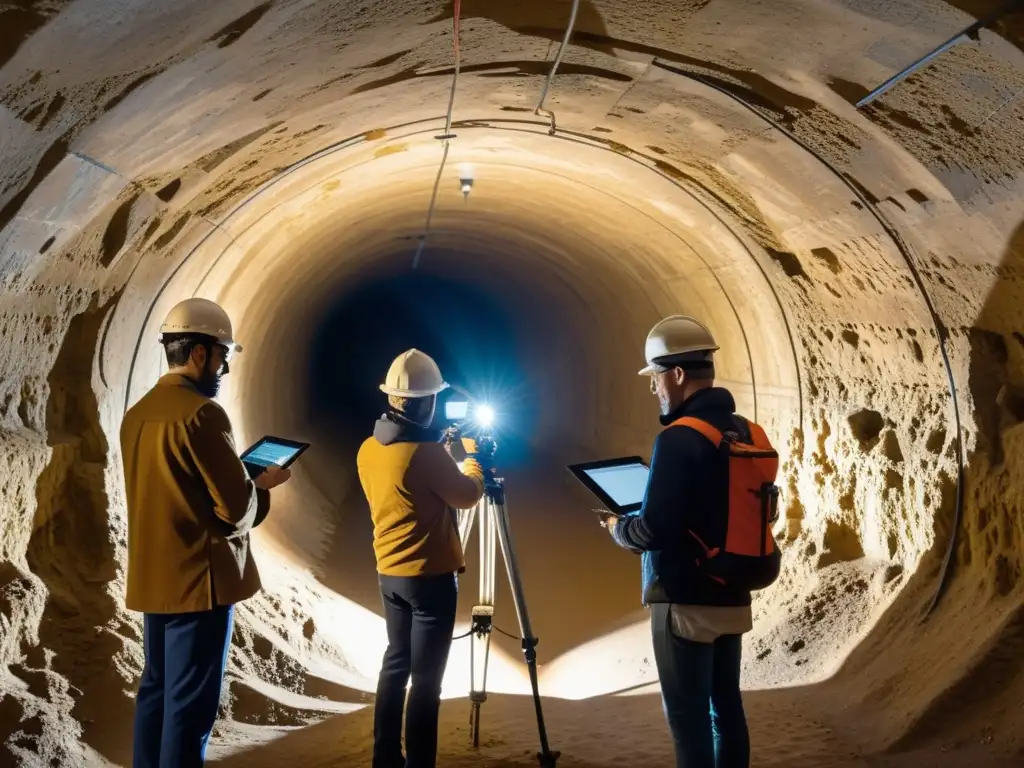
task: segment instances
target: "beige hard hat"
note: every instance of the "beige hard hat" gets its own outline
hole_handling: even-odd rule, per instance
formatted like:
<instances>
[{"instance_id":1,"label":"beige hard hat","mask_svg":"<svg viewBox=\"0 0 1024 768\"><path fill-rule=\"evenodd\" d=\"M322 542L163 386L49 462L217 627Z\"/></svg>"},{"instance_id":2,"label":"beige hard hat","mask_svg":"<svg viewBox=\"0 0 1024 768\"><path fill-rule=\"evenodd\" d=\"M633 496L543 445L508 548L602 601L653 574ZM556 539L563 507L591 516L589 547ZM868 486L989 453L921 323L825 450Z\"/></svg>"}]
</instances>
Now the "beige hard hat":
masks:
<instances>
[{"instance_id":1,"label":"beige hard hat","mask_svg":"<svg viewBox=\"0 0 1024 768\"><path fill-rule=\"evenodd\" d=\"M681 315L672 315L658 322L651 330L647 337L645 345L645 355L648 365L639 371L639 375L649 375L662 372L682 362L710 362L719 348L708 329L692 317Z\"/></svg>"},{"instance_id":2,"label":"beige hard hat","mask_svg":"<svg viewBox=\"0 0 1024 768\"><path fill-rule=\"evenodd\" d=\"M168 313L160 329L161 334L185 334L190 333L207 335L236 352L241 352L243 347L234 340L231 321L226 312L215 302L201 298L189 298L175 305Z\"/></svg>"},{"instance_id":3,"label":"beige hard hat","mask_svg":"<svg viewBox=\"0 0 1024 768\"><path fill-rule=\"evenodd\" d=\"M388 371L384 384L380 385L380 390L386 394L399 397L425 397L437 394L450 386L443 379L439 368L434 360L428 355L416 349L410 349L395 358Z\"/></svg>"}]
</instances>

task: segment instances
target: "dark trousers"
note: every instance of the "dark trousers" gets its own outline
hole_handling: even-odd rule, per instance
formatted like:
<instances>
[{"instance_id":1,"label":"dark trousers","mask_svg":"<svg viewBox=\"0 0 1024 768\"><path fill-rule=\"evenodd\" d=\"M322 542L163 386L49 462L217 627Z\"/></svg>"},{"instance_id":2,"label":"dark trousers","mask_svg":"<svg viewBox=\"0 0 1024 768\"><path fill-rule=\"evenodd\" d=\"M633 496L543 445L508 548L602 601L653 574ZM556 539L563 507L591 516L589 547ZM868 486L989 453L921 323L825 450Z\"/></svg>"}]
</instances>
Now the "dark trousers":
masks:
<instances>
[{"instance_id":1,"label":"dark trousers","mask_svg":"<svg viewBox=\"0 0 1024 768\"><path fill-rule=\"evenodd\" d=\"M453 573L434 577L409 577L379 576L388 637L388 644L378 682L375 702L373 768L434 768L436 763L438 719L440 703L441 684L448 658L455 621L458 591L457 578ZM402 716L410 677L405 727L406 759L402 754Z\"/></svg>"},{"instance_id":2,"label":"dark trousers","mask_svg":"<svg viewBox=\"0 0 1024 768\"><path fill-rule=\"evenodd\" d=\"M134 735L133 768L200 768L204 762L207 743L217 715L221 689L232 634L233 606L221 606L209 611L181 614L144 614L144 644L145 664L136 700Z\"/></svg>"},{"instance_id":3,"label":"dark trousers","mask_svg":"<svg viewBox=\"0 0 1024 768\"><path fill-rule=\"evenodd\" d=\"M652 604L651 612L654 652L661 685L665 715L675 744L676 768L748 768L750 759L749 736L740 691L742 639L741 635L723 635L712 643L702 643L683 639L671 632L670 604Z\"/></svg>"}]
</instances>

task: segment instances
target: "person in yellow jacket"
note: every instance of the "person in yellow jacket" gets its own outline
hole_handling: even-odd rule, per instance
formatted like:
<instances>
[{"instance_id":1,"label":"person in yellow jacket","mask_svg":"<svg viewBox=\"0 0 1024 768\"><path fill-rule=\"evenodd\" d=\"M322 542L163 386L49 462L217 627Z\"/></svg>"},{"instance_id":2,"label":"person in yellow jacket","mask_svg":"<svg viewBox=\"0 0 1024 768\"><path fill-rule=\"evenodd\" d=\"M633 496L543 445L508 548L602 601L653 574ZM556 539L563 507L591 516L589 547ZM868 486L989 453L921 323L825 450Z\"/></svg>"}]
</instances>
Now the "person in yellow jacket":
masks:
<instances>
[{"instance_id":1,"label":"person in yellow jacket","mask_svg":"<svg viewBox=\"0 0 1024 768\"><path fill-rule=\"evenodd\" d=\"M423 352L412 348L394 360L380 389L388 396L388 410L376 423L373 435L361 445L357 458L358 475L369 506L374 528L373 541L388 637L375 701L373 768L435 768L438 718L442 681L452 640L457 606L458 574L466 568L454 510L472 508L484 494L483 467L474 458L465 458L461 469L440 439L440 431L432 428L437 394L448 388L435 361ZM402 717L410 680L405 729L406 758L402 753Z\"/></svg>"},{"instance_id":2,"label":"person in yellow jacket","mask_svg":"<svg viewBox=\"0 0 1024 768\"><path fill-rule=\"evenodd\" d=\"M228 416L216 402L221 377L229 371L229 355L242 349L234 340L230 320L222 308L206 299L192 298L173 306L160 330L169 370L124 416L120 432L128 522L127 609L144 613L144 667L137 694L134 727L133 768L193 768L203 765L208 740L216 718L232 632L234 604L254 596L262 586L249 544L249 532L269 514L270 489L289 479L290 471L274 467L251 480L237 453Z\"/></svg>"}]
</instances>

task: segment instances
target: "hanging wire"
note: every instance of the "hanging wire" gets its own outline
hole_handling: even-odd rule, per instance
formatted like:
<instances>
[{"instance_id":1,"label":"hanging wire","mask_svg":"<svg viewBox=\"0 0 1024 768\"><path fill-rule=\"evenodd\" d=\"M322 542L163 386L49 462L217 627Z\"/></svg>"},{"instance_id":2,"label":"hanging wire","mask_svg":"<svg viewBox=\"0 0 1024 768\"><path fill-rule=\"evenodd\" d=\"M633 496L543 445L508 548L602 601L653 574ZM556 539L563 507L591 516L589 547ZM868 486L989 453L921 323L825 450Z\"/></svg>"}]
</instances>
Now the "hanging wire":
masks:
<instances>
[{"instance_id":1,"label":"hanging wire","mask_svg":"<svg viewBox=\"0 0 1024 768\"><path fill-rule=\"evenodd\" d=\"M455 67L447 112L445 132L444 137L446 141L450 136L454 103L460 67L460 31L459 31L461 7L461 0L454 0L453 11L453 47L454 51Z\"/></svg>"},{"instance_id":2,"label":"hanging wire","mask_svg":"<svg viewBox=\"0 0 1024 768\"><path fill-rule=\"evenodd\" d=\"M435 206L441 180L449 151L449 142L446 138L444 142L444 146L442 158L435 180L430 203L428 209L426 221L423 233L419 236L416 254L415 254L412 267L415 271L417 267L426 244L427 237L429 233L431 225L432 217Z\"/></svg>"},{"instance_id":3,"label":"hanging wire","mask_svg":"<svg viewBox=\"0 0 1024 768\"><path fill-rule=\"evenodd\" d=\"M1007 99L997 108L986 117L986 118L973 128L974 131L977 131L1010 103L1019 97L1024 91L1023 87Z\"/></svg>"},{"instance_id":4,"label":"hanging wire","mask_svg":"<svg viewBox=\"0 0 1024 768\"><path fill-rule=\"evenodd\" d=\"M554 113L543 108L545 101L574 29L579 7L579 0L573 0L570 18L565 34L545 83L537 106L535 110L535 115L546 117L550 120L549 134L553 135L556 131L556 121Z\"/></svg>"},{"instance_id":5,"label":"hanging wire","mask_svg":"<svg viewBox=\"0 0 1024 768\"><path fill-rule=\"evenodd\" d=\"M442 158L434 184L423 233L419 237L412 267L414 271L418 266L427 241L441 181L450 148L450 139L454 138L451 130L454 104L460 70L461 57L460 52L460 28L461 0L454 0L453 9L453 47L455 64L446 117L444 133L436 138L444 143Z\"/></svg>"}]
</instances>

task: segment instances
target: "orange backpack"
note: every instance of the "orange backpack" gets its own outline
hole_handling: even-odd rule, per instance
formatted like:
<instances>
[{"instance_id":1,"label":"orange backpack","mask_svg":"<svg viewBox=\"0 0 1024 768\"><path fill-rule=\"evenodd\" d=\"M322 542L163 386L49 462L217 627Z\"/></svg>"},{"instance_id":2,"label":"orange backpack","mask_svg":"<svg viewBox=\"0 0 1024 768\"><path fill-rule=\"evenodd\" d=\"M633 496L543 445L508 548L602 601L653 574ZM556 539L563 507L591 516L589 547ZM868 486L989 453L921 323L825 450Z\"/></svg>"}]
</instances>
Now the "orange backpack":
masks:
<instances>
[{"instance_id":1,"label":"orange backpack","mask_svg":"<svg viewBox=\"0 0 1024 768\"><path fill-rule=\"evenodd\" d=\"M775 483L779 467L779 457L761 426L736 416L739 425L749 428L723 433L704 420L684 416L668 426L684 426L694 429L715 445L727 461L728 497L719 513L725 512L724 526L713 524L710 529L720 532L710 541L705 541L693 530L688 531L700 548L697 564L701 571L720 584L747 591L763 590L777 579L781 568L781 553L774 539L771 524L777 519L779 488ZM749 438L741 433L749 431Z\"/></svg>"}]
</instances>

